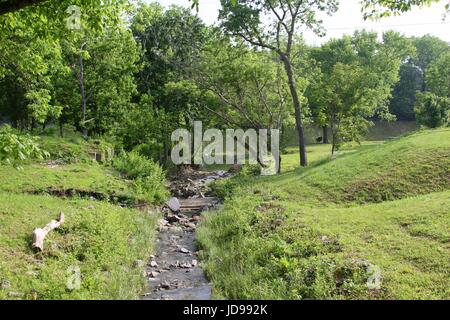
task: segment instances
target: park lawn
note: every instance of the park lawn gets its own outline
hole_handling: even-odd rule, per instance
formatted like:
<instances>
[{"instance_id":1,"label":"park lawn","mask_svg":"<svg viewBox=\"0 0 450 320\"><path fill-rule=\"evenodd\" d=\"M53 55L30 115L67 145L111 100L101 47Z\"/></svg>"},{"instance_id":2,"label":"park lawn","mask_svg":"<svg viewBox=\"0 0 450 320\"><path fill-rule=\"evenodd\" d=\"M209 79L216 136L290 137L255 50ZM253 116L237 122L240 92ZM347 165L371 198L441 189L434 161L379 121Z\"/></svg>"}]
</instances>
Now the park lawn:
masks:
<instances>
[{"instance_id":1,"label":"park lawn","mask_svg":"<svg viewBox=\"0 0 450 320\"><path fill-rule=\"evenodd\" d=\"M272 177L240 176L215 184L216 193L225 198L224 206L216 212L208 213L197 234L206 271L213 283L216 297L238 299L449 299L449 279L450 175L450 128L424 131L380 144L373 144L324 160L322 147L311 148L317 152L310 167L297 169ZM381 286L369 289L367 285L374 267L381 270Z\"/></svg>"}]
</instances>

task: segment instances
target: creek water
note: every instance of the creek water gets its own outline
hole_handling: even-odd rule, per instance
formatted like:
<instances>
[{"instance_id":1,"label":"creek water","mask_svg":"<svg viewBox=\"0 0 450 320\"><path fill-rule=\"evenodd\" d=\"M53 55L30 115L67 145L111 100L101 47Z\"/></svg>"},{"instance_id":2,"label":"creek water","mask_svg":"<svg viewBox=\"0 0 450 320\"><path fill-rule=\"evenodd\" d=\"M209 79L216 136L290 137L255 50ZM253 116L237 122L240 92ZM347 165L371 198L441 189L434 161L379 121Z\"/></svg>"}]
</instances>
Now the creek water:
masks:
<instances>
[{"instance_id":1,"label":"creek water","mask_svg":"<svg viewBox=\"0 0 450 320\"><path fill-rule=\"evenodd\" d=\"M141 298L145 300L211 300L211 287L203 271L199 260L195 238L195 232L198 224L201 220L201 216L204 211L213 209L220 203L219 199L214 197L205 197L205 191L210 182L226 177L228 174L222 171L214 172L200 172L196 172L172 183L172 193L180 198L171 198L172 204L180 207L173 210L165 209L164 217L159 221L159 232L156 245L156 251L148 263L146 272L148 281L148 286L146 292Z\"/></svg>"}]
</instances>

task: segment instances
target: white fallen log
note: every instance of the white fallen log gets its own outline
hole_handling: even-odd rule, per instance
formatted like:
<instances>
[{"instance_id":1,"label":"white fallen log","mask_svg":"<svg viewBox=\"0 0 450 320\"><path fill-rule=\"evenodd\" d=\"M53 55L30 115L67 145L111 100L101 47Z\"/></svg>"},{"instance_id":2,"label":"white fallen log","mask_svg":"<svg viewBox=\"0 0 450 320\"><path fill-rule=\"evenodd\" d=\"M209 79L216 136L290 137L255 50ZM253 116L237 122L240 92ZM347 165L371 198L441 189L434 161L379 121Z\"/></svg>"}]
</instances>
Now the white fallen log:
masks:
<instances>
[{"instance_id":1,"label":"white fallen log","mask_svg":"<svg viewBox=\"0 0 450 320\"><path fill-rule=\"evenodd\" d=\"M33 231L32 238L33 242L32 243L32 247L35 249L39 249L37 250L42 251L44 246L44 240L47 234L52 230L57 228L61 226L61 225L64 221L65 217L63 212L61 212L60 215L59 220L53 220L48 223L44 228L37 228Z\"/></svg>"}]
</instances>

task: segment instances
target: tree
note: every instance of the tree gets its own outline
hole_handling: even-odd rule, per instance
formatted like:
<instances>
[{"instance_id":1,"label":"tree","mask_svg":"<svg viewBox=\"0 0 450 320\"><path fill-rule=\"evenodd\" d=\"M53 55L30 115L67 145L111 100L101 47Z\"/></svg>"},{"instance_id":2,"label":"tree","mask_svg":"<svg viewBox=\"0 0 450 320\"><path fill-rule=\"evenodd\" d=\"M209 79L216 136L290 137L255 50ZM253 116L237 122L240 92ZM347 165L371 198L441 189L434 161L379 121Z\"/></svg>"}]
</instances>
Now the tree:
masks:
<instances>
[{"instance_id":1,"label":"tree","mask_svg":"<svg viewBox=\"0 0 450 320\"><path fill-rule=\"evenodd\" d=\"M390 112L396 116L398 120L415 120L414 106L416 98L416 91L420 91L422 88L422 78L423 78L421 70L411 62L405 62L400 69L400 79L394 88L389 108Z\"/></svg>"},{"instance_id":2,"label":"tree","mask_svg":"<svg viewBox=\"0 0 450 320\"><path fill-rule=\"evenodd\" d=\"M165 10L160 4L141 5L132 20L131 28L135 37L144 51L141 62L143 66L137 76L138 91L141 96L141 100L135 109L136 115L130 115L129 122L143 114L155 124L154 128L148 125L142 127L143 132L135 137L139 140L127 141L127 148L134 147L144 136L151 145L148 149L154 150L153 157L158 157L161 163L167 163L170 154L171 136L172 131L178 128L191 128L193 120L200 112L200 106L203 102L192 80L195 72L193 68L199 56L208 33L206 28L199 18L195 16L187 9L175 6Z\"/></svg>"},{"instance_id":3,"label":"tree","mask_svg":"<svg viewBox=\"0 0 450 320\"><path fill-rule=\"evenodd\" d=\"M285 76L282 67L270 53L252 51L242 44L232 44L228 38L224 37L210 42L206 47L199 61L196 80L199 87L214 95L218 99L214 109L209 108L211 112L221 118L225 123L244 128L263 129L281 129L283 121L289 112L287 97L288 89L285 83Z\"/></svg>"},{"instance_id":4,"label":"tree","mask_svg":"<svg viewBox=\"0 0 450 320\"><path fill-rule=\"evenodd\" d=\"M297 69L307 81L307 85L303 96L306 98L309 112L309 120L316 126L322 128L322 141L325 145L329 143L329 122L322 112L323 102L321 99L323 95L322 89L323 83L323 75L321 68L320 61L313 59L321 49L317 47L310 47L303 43L298 43L296 47L293 61Z\"/></svg>"},{"instance_id":5,"label":"tree","mask_svg":"<svg viewBox=\"0 0 450 320\"><path fill-rule=\"evenodd\" d=\"M0 16L1 25L0 42L0 87L5 88L0 94L0 98L3 102L0 108L16 126L34 128L36 123L43 123L61 117L61 123L66 122L74 124L87 136L87 127L97 133L108 132L121 118L136 91L134 80L134 74L138 69L137 61L139 57L137 45L131 33L124 28L124 20L115 20L123 12L125 1L112 1L109 7L95 8L91 7L92 2L74 1L84 10L93 9L92 15L87 19L82 15L79 29L68 29L60 23L67 17L58 9L60 16L53 22L48 21L51 10L60 5L53 1L49 1L39 6L32 6L16 12ZM49 27L49 32L42 33L40 29ZM30 25L29 21L36 18L36 25ZM60 38L61 32L65 32L65 36Z\"/></svg>"},{"instance_id":6,"label":"tree","mask_svg":"<svg viewBox=\"0 0 450 320\"><path fill-rule=\"evenodd\" d=\"M383 36L383 42L377 42L377 33L363 32L355 32L354 37L346 36L337 40L332 40L324 45L319 49L313 51L312 56L320 63L321 74L312 90L316 105L315 109L316 117L320 118L324 123L328 123L332 133L332 153L338 150L341 144L346 141L359 141L360 136L365 132L371 123L369 119L378 114L381 118L390 119L390 115L387 108L387 104L391 95L392 88L398 80L398 73L401 62L413 52L410 42L395 32L386 32Z\"/></svg>"},{"instance_id":7,"label":"tree","mask_svg":"<svg viewBox=\"0 0 450 320\"><path fill-rule=\"evenodd\" d=\"M295 35L301 25L309 28L318 33L322 33L320 21L316 16L316 10L323 11L330 14L337 10L337 0L320 0L308 2L300 0L291 1L287 0L278 1L270 0L259 1L241 0L236 1L222 0L222 9L219 16L222 28L228 33L241 38L250 44L256 47L270 50L278 55L284 66L287 77L293 105L294 106L296 126L299 139L299 145L300 165L307 166L307 160L302 113L301 99L297 88L296 77L292 63L292 51L296 39Z\"/></svg>"},{"instance_id":8,"label":"tree","mask_svg":"<svg viewBox=\"0 0 450 320\"><path fill-rule=\"evenodd\" d=\"M81 24L85 27L98 29L109 22L114 21L118 22L121 19L120 15L123 10L131 7L131 0L110 0L106 1L98 0L0 0L0 15L2 19L8 23L3 27L14 27L13 19L18 17L25 18L29 28L39 32L46 31L47 34L60 35L64 30L66 23L72 12L69 8L75 8L80 9L80 14L84 15L87 19L81 19Z\"/></svg>"},{"instance_id":9,"label":"tree","mask_svg":"<svg viewBox=\"0 0 450 320\"><path fill-rule=\"evenodd\" d=\"M426 75L428 66L442 55L449 51L450 47L445 41L433 36L427 35L417 38L411 38L417 53L413 55L402 64L400 71L400 80L394 88L393 95L390 106L390 111L400 119L407 120L414 120L415 116L414 109L416 98L416 91L424 92L429 89L427 87Z\"/></svg>"},{"instance_id":10,"label":"tree","mask_svg":"<svg viewBox=\"0 0 450 320\"><path fill-rule=\"evenodd\" d=\"M432 128L449 125L450 121L450 51L446 52L429 65L426 71L426 81L429 92L418 92L417 97L417 101L415 106L416 118L418 123Z\"/></svg>"},{"instance_id":11,"label":"tree","mask_svg":"<svg viewBox=\"0 0 450 320\"><path fill-rule=\"evenodd\" d=\"M364 0L361 2L362 6L362 10L364 13L364 19L384 17L392 15L398 15L405 12L410 11L414 7L431 5L432 3L436 3L441 0L400 0L396 1L388 0ZM192 8L196 8L198 10L200 0L190 0L192 3ZM450 4L446 4L444 9L448 12L450 9ZM233 4L237 4L238 0L229 0Z\"/></svg>"},{"instance_id":12,"label":"tree","mask_svg":"<svg viewBox=\"0 0 450 320\"><path fill-rule=\"evenodd\" d=\"M48 119L60 116L61 106L52 97L54 89L53 82L57 74L64 73L64 67L61 60L61 49L58 42L42 38L35 39L20 30L0 34L0 46L2 50L0 54L0 95L0 113L7 115L14 126L24 129L29 128L33 129L36 123L43 123ZM16 52L21 52L20 56Z\"/></svg>"},{"instance_id":13,"label":"tree","mask_svg":"<svg viewBox=\"0 0 450 320\"><path fill-rule=\"evenodd\" d=\"M135 74L139 71L138 61L140 57L139 47L130 31L118 29L120 30L107 30L101 35L85 33L74 34L72 38L65 40L63 44L66 61L71 73L62 84L59 98L64 101L65 108L64 113L65 119L70 119L82 132L84 136L88 137L88 129L98 134L112 132L116 126L122 122L130 106L132 99L137 93L135 81Z\"/></svg>"},{"instance_id":14,"label":"tree","mask_svg":"<svg viewBox=\"0 0 450 320\"><path fill-rule=\"evenodd\" d=\"M205 92L204 94L214 97L210 104L204 107L220 120L223 124L245 129L268 129L269 139L271 129L277 129L282 133L284 128L291 117L292 105L289 101L289 91L284 70L278 59L270 52L263 51L259 52L251 50L243 43L232 43L228 37L218 34L206 46L197 66L196 80L199 88ZM266 165L259 160L261 167ZM248 150L253 153L257 150ZM306 83L301 83L304 88Z\"/></svg>"},{"instance_id":15,"label":"tree","mask_svg":"<svg viewBox=\"0 0 450 320\"><path fill-rule=\"evenodd\" d=\"M430 35L426 35L419 38L413 38L413 42L416 49L417 53L415 57L411 59L412 63L419 68L422 73L422 86L421 91L427 91L426 81L425 79L428 66L434 61L438 58L445 53L450 51L450 47L448 43L436 37Z\"/></svg>"},{"instance_id":16,"label":"tree","mask_svg":"<svg viewBox=\"0 0 450 320\"><path fill-rule=\"evenodd\" d=\"M444 54L443 54L438 58L430 64L426 72L426 81L428 89L433 93L439 96L444 97L450 98L450 49Z\"/></svg>"},{"instance_id":17,"label":"tree","mask_svg":"<svg viewBox=\"0 0 450 320\"><path fill-rule=\"evenodd\" d=\"M446 97L441 97L434 94L430 92L417 92L417 99L415 107L416 117L418 123L426 126L432 128L449 125L450 121L450 98Z\"/></svg>"},{"instance_id":18,"label":"tree","mask_svg":"<svg viewBox=\"0 0 450 320\"><path fill-rule=\"evenodd\" d=\"M439 0L398 0L394 1L390 0L362 0L362 10L364 13L364 18L377 18L400 14L409 11L414 7L428 6L432 4L441 1ZM449 4L446 4L444 9L449 10Z\"/></svg>"},{"instance_id":19,"label":"tree","mask_svg":"<svg viewBox=\"0 0 450 320\"><path fill-rule=\"evenodd\" d=\"M361 91L364 91L362 80L365 76L363 68L355 64L344 64L338 61L333 67L325 82L325 102L327 106L325 111L331 131L332 141L332 155L340 147L343 142L357 140L361 132L367 125L367 121L365 118L373 113L372 107L361 100Z\"/></svg>"}]
</instances>

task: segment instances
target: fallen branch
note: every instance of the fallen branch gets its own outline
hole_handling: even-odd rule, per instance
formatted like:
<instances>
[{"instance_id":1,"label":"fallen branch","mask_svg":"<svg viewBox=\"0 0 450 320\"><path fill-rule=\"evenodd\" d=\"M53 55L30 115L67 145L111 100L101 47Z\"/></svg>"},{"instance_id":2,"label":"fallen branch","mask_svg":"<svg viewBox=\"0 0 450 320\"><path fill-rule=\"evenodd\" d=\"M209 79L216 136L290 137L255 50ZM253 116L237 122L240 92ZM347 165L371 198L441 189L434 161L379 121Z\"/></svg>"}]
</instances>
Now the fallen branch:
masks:
<instances>
[{"instance_id":1,"label":"fallen branch","mask_svg":"<svg viewBox=\"0 0 450 320\"><path fill-rule=\"evenodd\" d=\"M33 240L32 247L42 252L43 248L44 239L47 234L47 233L56 228L60 227L61 225L64 221L65 217L63 212L61 212L60 215L59 220L53 220L48 223L44 228L37 228L33 231L32 238Z\"/></svg>"}]
</instances>

